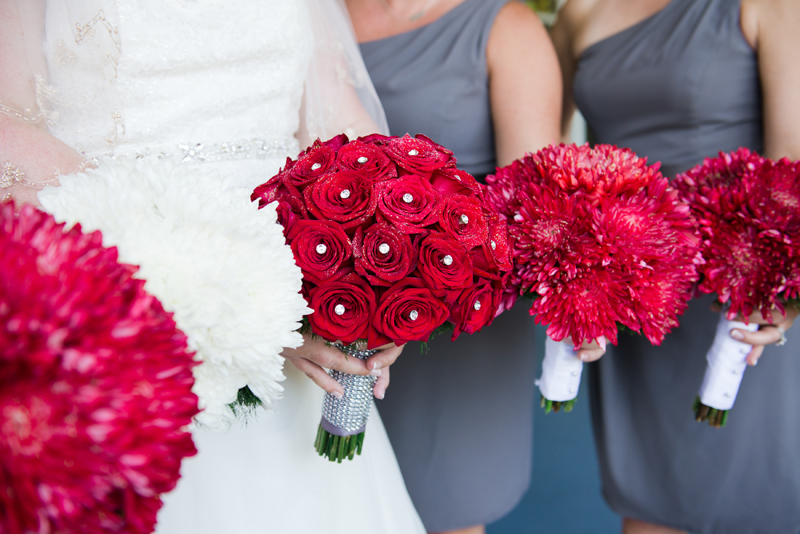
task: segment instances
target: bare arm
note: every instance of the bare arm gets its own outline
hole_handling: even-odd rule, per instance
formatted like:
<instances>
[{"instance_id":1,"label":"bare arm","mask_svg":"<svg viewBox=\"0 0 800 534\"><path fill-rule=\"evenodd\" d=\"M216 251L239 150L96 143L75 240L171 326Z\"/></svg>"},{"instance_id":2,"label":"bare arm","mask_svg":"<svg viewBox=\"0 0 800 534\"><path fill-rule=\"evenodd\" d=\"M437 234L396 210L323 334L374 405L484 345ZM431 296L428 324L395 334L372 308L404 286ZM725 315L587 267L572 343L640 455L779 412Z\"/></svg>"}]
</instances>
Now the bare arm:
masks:
<instances>
[{"instance_id":1,"label":"bare arm","mask_svg":"<svg viewBox=\"0 0 800 534\"><path fill-rule=\"evenodd\" d=\"M800 8L796 0L745 0L742 4L742 27L745 35L757 51L764 104L764 121L765 155L774 159L785 157L800 159Z\"/></svg>"},{"instance_id":2,"label":"bare arm","mask_svg":"<svg viewBox=\"0 0 800 534\"><path fill-rule=\"evenodd\" d=\"M555 52L542 23L530 9L518 2L511 2L503 7L498 14L492 27L487 48L487 59L489 74L490 102L493 118L498 165L504 166L528 153L559 141L559 118L561 107L561 80Z\"/></svg>"}]
</instances>

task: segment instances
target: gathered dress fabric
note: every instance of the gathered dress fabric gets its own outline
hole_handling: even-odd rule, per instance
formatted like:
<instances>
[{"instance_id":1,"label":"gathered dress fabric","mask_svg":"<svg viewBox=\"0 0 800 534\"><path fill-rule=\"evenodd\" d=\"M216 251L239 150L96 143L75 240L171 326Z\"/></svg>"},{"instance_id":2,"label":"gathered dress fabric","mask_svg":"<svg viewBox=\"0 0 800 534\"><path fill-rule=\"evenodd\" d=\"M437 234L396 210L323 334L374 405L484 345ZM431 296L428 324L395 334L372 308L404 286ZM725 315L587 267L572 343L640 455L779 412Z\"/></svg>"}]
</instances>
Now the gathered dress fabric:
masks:
<instances>
[{"instance_id":1,"label":"gathered dress fabric","mask_svg":"<svg viewBox=\"0 0 800 534\"><path fill-rule=\"evenodd\" d=\"M768 346L756 367L748 367L726 427L719 429L694 421L692 405L702 381L706 365L705 356L713 341L719 316L708 308L715 298L711 295L693 300L680 319L680 326L667 335L661 346L651 346L644 337L622 334L618 345L589 367L593 425L601 472L603 493L610 506L623 516L682 529L698 534L727 534L750 533L796 534L800 529L800 350L796 334L782 347ZM661 161L663 174L670 178L715 155L743 147L763 151L762 100L756 54L740 31L740 0L672 0L663 10L636 25L588 47L578 62L573 89L577 103L597 141L630 148L653 163Z\"/></svg>"},{"instance_id":2,"label":"gathered dress fabric","mask_svg":"<svg viewBox=\"0 0 800 534\"><path fill-rule=\"evenodd\" d=\"M524 302L496 318L493 324L472 335L463 334L453 343L447 334L434 338L423 354L418 343L409 343L391 370L391 385L384 400L377 403L412 499L428 531L452 530L495 521L513 509L529 486L532 456L535 355L534 324ZM361 43L362 56L385 110L391 135L423 134L453 151L459 167L481 179L495 170L496 162L488 87L486 44L497 13L510 0L466 0L432 23L412 31L376 41Z\"/></svg>"},{"instance_id":3,"label":"gathered dress fabric","mask_svg":"<svg viewBox=\"0 0 800 534\"><path fill-rule=\"evenodd\" d=\"M52 120L52 133L90 158L139 157L187 165L242 189L244 194L276 173L287 156L296 157L300 148L294 134L299 128L301 100L313 48L309 9L305 1L249 0L233 3L221 0L47 0L44 49L49 77L47 96L63 108ZM199 454L183 462L178 488L165 496L156 531L161 534L277 533L420 534L425 530L412 505L377 410L373 410L362 456L339 465L317 456L314 445L324 392L291 365L285 366L284 397L273 410L224 433L196 427L192 432ZM75 13L86 13L76 26L75 21Z\"/></svg>"}]
</instances>

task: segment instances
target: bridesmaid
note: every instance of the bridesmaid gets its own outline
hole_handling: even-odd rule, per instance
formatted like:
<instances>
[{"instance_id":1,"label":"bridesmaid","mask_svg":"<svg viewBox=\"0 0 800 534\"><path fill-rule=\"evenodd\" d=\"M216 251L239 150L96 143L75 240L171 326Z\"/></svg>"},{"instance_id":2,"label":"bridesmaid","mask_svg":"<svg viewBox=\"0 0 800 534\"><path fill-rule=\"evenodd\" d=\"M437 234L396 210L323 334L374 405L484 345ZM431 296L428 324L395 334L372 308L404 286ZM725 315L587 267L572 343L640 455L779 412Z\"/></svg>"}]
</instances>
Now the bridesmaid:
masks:
<instances>
[{"instance_id":1,"label":"bridesmaid","mask_svg":"<svg viewBox=\"0 0 800 534\"><path fill-rule=\"evenodd\" d=\"M757 333L733 332L755 347L747 359L753 366L763 350L765 356L758 367L748 369L726 428L716 429L693 421L691 407L704 373L706 353L714 337L718 314L710 309L713 296L693 301L678 327L656 348L640 337L626 336L590 369L593 421L605 499L624 518L623 533L747 533L796 534L800 529L800 345L792 330L785 347L774 346L781 336L777 328L764 324ZM599 142L629 147L652 162L661 161L664 175L671 177L721 152L745 146L772 158L800 159L800 8L796 0L568 0L552 33L564 76L565 111L561 125L568 125L576 103ZM798 312L791 307L778 324L788 329Z\"/></svg>"},{"instance_id":2,"label":"bridesmaid","mask_svg":"<svg viewBox=\"0 0 800 534\"><path fill-rule=\"evenodd\" d=\"M511 0L347 0L364 60L384 108L392 135L423 133L455 152L460 168L482 180L496 168L557 140L561 90L556 55L541 22L525 5ZM453 344L445 334L431 342L429 353L421 355L418 344L410 344L391 369L392 388L378 405L412 499L429 532L482 533L486 524L502 517L515 506L529 485L532 451L532 414L535 364L533 323L523 302L476 335L463 335Z\"/></svg>"}]
</instances>

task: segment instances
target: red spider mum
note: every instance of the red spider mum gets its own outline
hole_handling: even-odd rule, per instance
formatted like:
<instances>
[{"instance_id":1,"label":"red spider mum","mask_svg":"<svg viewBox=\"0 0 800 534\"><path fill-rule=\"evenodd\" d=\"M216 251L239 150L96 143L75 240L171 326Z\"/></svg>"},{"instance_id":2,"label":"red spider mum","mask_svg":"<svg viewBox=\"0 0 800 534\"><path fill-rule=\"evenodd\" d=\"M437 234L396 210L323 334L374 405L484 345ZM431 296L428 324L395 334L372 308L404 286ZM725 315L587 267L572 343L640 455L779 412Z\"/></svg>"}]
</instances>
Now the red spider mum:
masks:
<instances>
[{"instance_id":1,"label":"red spider mum","mask_svg":"<svg viewBox=\"0 0 800 534\"><path fill-rule=\"evenodd\" d=\"M77 226L67 231L50 216L25 205L17 216L11 203L0 206L0 489L0 533L15 534L34 532L65 533L149 533L154 529L161 493L175 488L182 458L196 453L186 426L197 412L197 397L191 392L193 356L187 349L186 338L158 301L143 290L144 281L133 279L136 267L118 263L116 249L103 248L101 233L83 234Z\"/></svg>"},{"instance_id":2,"label":"red spider mum","mask_svg":"<svg viewBox=\"0 0 800 534\"><path fill-rule=\"evenodd\" d=\"M530 294L536 298L531 310L539 323L549 324L548 335L558 341L570 335L575 345L604 336L616 344L618 325L643 333L652 343L658 344L669 330L677 324L676 317L685 310L691 287L697 278L695 263L700 261L688 207L679 201L677 193L659 172L657 165L649 166L629 150L606 145L594 146L562 145L548 147L513 163L488 178L487 200L508 220L514 266L509 287L518 294ZM513 303L514 297L506 293L501 308Z\"/></svg>"},{"instance_id":3,"label":"red spider mum","mask_svg":"<svg viewBox=\"0 0 800 534\"><path fill-rule=\"evenodd\" d=\"M797 267L800 249L800 164L785 159L775 162L742 148L735 152L708 159L702 164L677 177L674 183L682 196L690 205L693 214L697 220L705 263L700 270L702 276L700 291L717 294L721 302L729 302L728 318L732 320L740 311L746 319L753 311L760 311L769 319L773 306L783 310L783 300L797 298L800 285L800 271Z\"/></svg>"}]
</instances>

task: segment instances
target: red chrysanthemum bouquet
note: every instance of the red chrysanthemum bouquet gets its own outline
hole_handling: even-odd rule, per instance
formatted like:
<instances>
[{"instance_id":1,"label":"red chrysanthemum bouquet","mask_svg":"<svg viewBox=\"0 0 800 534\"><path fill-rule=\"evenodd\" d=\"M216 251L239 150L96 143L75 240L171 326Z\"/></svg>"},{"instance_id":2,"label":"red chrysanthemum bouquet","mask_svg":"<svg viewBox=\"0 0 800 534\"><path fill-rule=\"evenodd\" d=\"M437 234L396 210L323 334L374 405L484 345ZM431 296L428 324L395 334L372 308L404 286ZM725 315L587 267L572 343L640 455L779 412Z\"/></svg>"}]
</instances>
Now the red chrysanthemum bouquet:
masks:
<instances>
[{"instance_id":1,"label":"red chrysanthemum bouquet","mask_svg":"<svg viewBox=\"0 0 800 534\"><path fill-rule=\"evenodd\" d=\"M294 160L289 159L280 173L253 191L261 206L278 200L278 216L304 277L304 294L313 313L307 317L311 331L351 355L364 359L384 344L428 340L431 334L448 322L453 328L453 340L462 332L472 333L493 322L503 290L504 275L510 268L505 224L484 201L482 187L471 175L458 169L452 153L423 136L390 137L375 135L350 141L343 134L323 143L318 141ZM316 445L317 451L332 460L352 459L361 449L375 378L349 375L333 371L331 375L346 389L342 400L326 394Z\"/></svg>"},{"instance_id":2,"label":"red chrysanthemum bouquet","mask_svg":"<svg viewBox=\"0 0 800 534\"><path fill-rule=\"evenodd\" d=\"M508 221L514 267L503 307L508 309L520 294L535 298L530 311L538 323L548 325L543 374L539 384L544 408L570 411L578 391L583 364L574 354L583 342L616 343L620 326L645 335L653 344L659 344L688 304L691 286L697 279L695 263L699 258L688 207L678 201L677 195L655 165L649 166L629 150L606 145L590 146L561 145L549 147L516 161L488 178L487 199Z\"/></svg>"},{"instance_id":3,"label":"red chrysanthemum bouquet","mask_svg":"<svg viewBox=\"0 0 800 534\"><path fill-rule=\"evenodd\" d=\"M162 493L175 488L182 458L196 453L190 434L185 429L197 412L197 397L192 393L194 356L187 349L186 338L158 301L143 290L144 282L133 278L136 267L118 263L116 249L103 247L100 233L83 234L78 226L66 231L49 216L27 205L16 215L12 203L0 205L0 533L13 534L36 532L60 533L153 532Z\"/></svg>"},{"instance_id":4,"label":"red chrysanthemum bouquet","mask_svg":"<svg viewBox=\"0 0 800 534\"><path fill-rule=\"evenodd\" d=\"M697 221L702 242L701 250L706 263L700 268L701 280L699 288L703 293L717 293L720 302L728 308L720 319L714 342L707 356L708 366L695 407L696 418L717 427L724 426L737 394L746 366L746 357L753 347L729 337L732 328L755 331L759 325L747 321L751 313L760 311L769 321L775 312L782 313L787 302L796 301L800 291L800 163L784 159L774 162L742 147L735 152L713 158L677 177L673 183L690 207ZM739 313L744 317L744 322L733 321Z\"/></svg>"}]
</instances>

